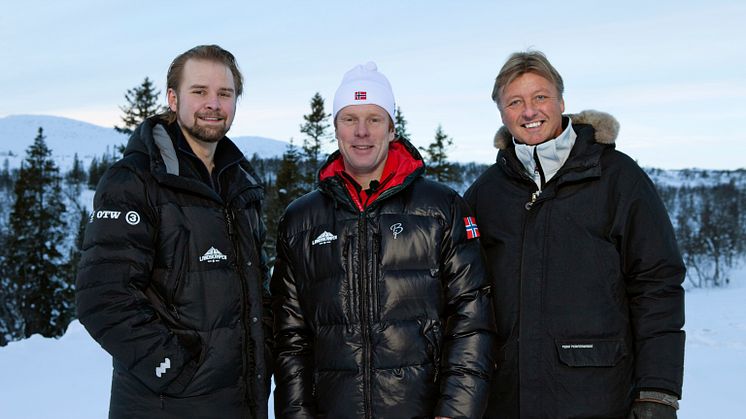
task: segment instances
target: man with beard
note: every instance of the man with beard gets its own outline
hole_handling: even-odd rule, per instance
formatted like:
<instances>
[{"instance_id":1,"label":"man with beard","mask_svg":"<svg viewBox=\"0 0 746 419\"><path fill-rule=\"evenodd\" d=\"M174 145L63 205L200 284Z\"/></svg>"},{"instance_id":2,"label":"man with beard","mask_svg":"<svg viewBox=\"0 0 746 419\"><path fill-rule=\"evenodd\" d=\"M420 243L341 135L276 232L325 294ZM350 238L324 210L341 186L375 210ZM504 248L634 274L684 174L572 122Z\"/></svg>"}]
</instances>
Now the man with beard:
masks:
<instances>
[{"instance_id":1,"label":"man with beard","mask_svg":"<svg viewBox=\"0 0 746 419\"><path fill-rule=\"evenodd\" d=\"M504 124L494 139L499 150L497 161L464 194L479 222L488 269L493 279L499 348L498 368L494 376L486 418L675 418L682 385L684 350L684 293L681 286L685 272L669 218L652 182L634 161L614 148L619 125L610 115L594 111L564 116L563 79L542 53L533 51L513 53L499 72L492 93Z\"/></svg>"},{"instance_id":2,"label":"man with beard","mask_svg":"<svg viewBox=\"0 0 746 419\"><path fill-rule=\"evenodd\" d=\"M107 171L97 187L93 212L86 231L77 281L77 308L80 321L99 344L112 355L114 366L109 415L113 418L135 417L140 418L266 418L270 371L269 350L265 349L265 326L270 326L264 285L268 273L261 249L265 233L260 214L263 191L253 170L236 145L225 136L233 121L237 99L242 94L242 77L233 54L215 45L202 45L181 54L172 62L167 77L168 112L145 120L132 135L122 158Z\"/></svg>"}]
</instances>

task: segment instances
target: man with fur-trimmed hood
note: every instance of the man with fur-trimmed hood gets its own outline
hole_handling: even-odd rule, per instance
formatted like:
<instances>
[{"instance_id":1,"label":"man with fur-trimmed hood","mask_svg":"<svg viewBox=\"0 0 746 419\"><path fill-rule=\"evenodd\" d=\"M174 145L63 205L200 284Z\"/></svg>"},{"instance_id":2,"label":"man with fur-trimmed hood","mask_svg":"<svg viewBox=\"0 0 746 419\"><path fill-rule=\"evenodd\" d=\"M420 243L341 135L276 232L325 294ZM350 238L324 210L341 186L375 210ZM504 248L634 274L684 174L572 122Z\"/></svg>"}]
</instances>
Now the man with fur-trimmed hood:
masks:
<instances>
[{"instance_id":1,"label":"man with fur-trimmed hood","mask_svg":"<svg viewBox=\"0 0 746 419\"><path fill-rule=\"evenodd\" d=\"M513 53L498 74L492 95L505 126L496 133L497 161L465 193L479 223L488 270L492 277L499 350L486 418L675 418L682 387L684 343L684 294L681 286L685 273L670 220L652 182L631 158L614 149L619 124L609 115L593 111L565 116L562 77L540 51Z\"/></svg>"}]
</instances>

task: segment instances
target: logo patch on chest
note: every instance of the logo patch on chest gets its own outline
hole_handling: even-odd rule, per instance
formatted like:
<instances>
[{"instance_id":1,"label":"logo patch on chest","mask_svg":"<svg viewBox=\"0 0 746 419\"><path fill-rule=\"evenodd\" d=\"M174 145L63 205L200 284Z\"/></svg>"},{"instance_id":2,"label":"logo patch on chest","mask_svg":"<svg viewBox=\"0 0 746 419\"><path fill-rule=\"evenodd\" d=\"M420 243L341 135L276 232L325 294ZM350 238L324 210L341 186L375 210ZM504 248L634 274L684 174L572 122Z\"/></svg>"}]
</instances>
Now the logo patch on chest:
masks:
<instances>
[{"instance_id":1,"label":"logo patch on chest","mask_svg":"<svg viewBox=\"0 0 746 419\"><path fill-rule=\"evenodd\" d=\"M393 237L395 240L399 237L397 236L402 233L404 229L402 223L393 223L389 228L392 232L393 233Z\"/></svg>"},{"instance_id":2,"label":"logo patch on chest","mask_svg":"<svg viewBox=\"0 0 746 419\"><path fill-rule=\"evenodd\" d=\"M204 262L213 263L218 262L221 260L227 260L227 256L214 247L211 247L204 255L200 256L199 261Z\"/></svg>"},{"instance_id":3,"label":"logo patch on chest","mask_svg":"<svg viewBox=\"0 0 746 419\"><path fill-rule=\"evenodd\" d=\"M332 242L333 241L337 240L337 235L335 235L327 231L322 232L317 238L312 241L312 245L319 245L328 244Z\"/></svg>"}]
</instances>

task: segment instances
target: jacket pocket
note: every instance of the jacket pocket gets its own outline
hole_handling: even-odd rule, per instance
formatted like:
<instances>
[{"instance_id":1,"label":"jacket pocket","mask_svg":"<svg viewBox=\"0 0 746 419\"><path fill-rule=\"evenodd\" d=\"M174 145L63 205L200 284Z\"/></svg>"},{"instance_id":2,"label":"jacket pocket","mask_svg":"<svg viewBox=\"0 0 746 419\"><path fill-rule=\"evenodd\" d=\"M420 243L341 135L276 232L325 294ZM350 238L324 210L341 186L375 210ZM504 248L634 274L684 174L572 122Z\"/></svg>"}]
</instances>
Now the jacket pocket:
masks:
<instances>
[{"instance_id":1,"label":"jacket pocket","mask_svg":"<svg viewBox=\"0 0 746 419\"><path fill-rule=\"evenodd\" d=\"M428 320L422 320L422 333L427 342L427 346L428 354L434 368L434 374L433 381L437 382L439 377L441 356L442 334L440 323L436 321Z\"/></svg>"},{"instance_id":2,"label":"jacket pocket","mask_svg":"<svg viewBox=\"0 0 746 419\"><path fill-rule=\"evenodd\" d=\"M618 364L627 354L623 339L568 339L566 340L556 340L555 342L560 362L571 367L612 367Z\"/></svg>"}]
</instances>

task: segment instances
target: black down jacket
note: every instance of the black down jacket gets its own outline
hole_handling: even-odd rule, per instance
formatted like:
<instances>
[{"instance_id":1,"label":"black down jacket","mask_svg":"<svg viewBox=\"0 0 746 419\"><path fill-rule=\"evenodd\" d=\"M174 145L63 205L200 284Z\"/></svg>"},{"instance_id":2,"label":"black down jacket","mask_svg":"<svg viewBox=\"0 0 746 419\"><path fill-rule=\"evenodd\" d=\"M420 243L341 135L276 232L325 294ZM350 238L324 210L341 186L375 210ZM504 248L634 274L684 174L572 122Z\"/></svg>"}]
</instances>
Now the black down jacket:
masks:
<instances>
[{"instance_id":1,"label":"black down jacket","mask_svg":"<svg viewBox=\"0 0 746 419\"><path fill-rule=\"evenodd\" d=\"M498 370L494 376L487 418L626 418L636 389L651 388L681 395L684 346L684 294L681 285L685 272L669 218L652 182L633 160L613 148L618 126L609 115L590 112L571 117L577 138L566 163L548 183L534 203L530 204L537 187L518 159L510 136L496 139L504 144L495 163L465 193L479 223L489 272L494 279L495 310L499 336Z\"/></svg>"},{"instance_id":2,"label":"black down jacket","mask_svg":"<svg viewBox=\"0 0 746 419\"><path fill-rule=\"evenodd\" d=\"M153 119L143 123L130 138L124 157L107 171L97 187L92 216L86 230L77 283L77 307L80 320L93 337L113 358L114 367L111 394L110 416L114 418L266 418L270 374L263 326L271 327L269 318L263 320L263 283L268 278L261 247L265 232L259 211L263 193L250 166L236 146L225 137L220 141L216 152L217 192L201 179L194 164L170 137L181 134L177 126L168 129Z\"/></svg>"},{"instance_id":3,"label":"black down jacket","mask_svg":"<svg viewBox=\"0 0 746 419\"><path fill-rule=\"evenodd\" d=\"M389 159L397 152L400 183L391 185L362 211L355 205L339 172L325 177L329 165L341 165L339 151L332 154L323 169L319 189L292 202L280 223L277 260L271 283L276 340L275 411L278 418L431 418L436 415L464 418L480 417L486 404L489 377L493 369L494 324L489 286L484 274L478 240L467 238L464 221L470 212L461 197L443 185L422 178L422 159L410 143L399 140L391 144ZM409 173L400 173L407 167L418 167Z\"/></svg>"}]
</instances>

